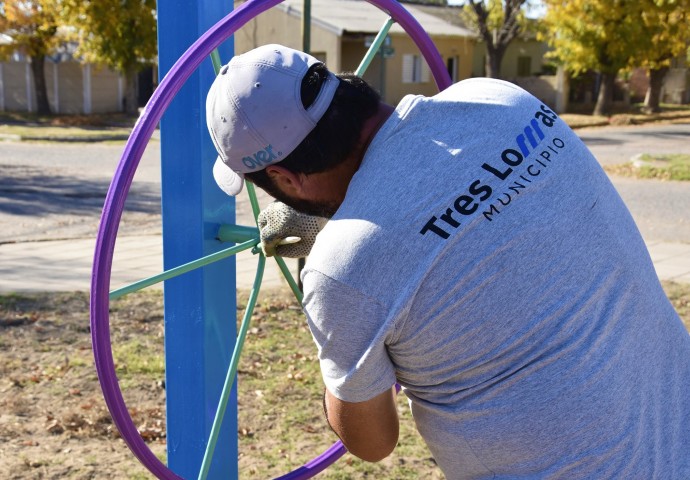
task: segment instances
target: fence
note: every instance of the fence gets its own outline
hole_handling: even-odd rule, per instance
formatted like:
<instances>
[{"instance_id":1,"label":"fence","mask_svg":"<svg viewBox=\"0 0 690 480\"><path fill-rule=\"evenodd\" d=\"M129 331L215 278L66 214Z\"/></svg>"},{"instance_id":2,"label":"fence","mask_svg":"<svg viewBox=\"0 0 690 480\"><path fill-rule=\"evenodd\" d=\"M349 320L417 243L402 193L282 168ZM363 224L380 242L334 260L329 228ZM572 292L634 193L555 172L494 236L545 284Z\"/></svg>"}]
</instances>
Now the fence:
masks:
<instances>
[{"instance_id":1,"label":"fence","mask_svg":"<svg viewBox=\"0 0 690 480\"><path fill-rule=\"evenodd\" d=\"M125 82L122 76L108 69L89 64L81 64L75 61L57 62L46 60L44 66L48 99L53 113L68 114L81 114L119 112L123 110L123 105ZM31 64L27 61L11 61L0 63L0 111L9 111L32 112L36 111L36 101Z\"/></svg>"}]
</instances>

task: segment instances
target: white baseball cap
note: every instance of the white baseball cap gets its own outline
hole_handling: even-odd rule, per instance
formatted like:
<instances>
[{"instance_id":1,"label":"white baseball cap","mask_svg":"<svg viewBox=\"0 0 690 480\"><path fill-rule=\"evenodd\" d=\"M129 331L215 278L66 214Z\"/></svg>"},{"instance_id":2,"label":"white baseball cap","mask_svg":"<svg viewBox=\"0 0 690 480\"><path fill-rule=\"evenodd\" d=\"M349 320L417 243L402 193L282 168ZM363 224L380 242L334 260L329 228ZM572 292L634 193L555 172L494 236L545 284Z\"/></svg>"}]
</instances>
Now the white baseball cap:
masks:
<instances>
[{"instance_id":1,"label":"white baseball cap","mask_svg":"<svg viewBox=\"0 0 690 480\"><path fill-rule=\"evenodd\" d=\"M217 184L226 194L234 196L242 191L245 173L261 170L282 160L296 148L314 128L330 105L339 82L336 76L329 72L314 103L307 110L303 107L300 93L302 80L310 67L320 61L308 54L279 45L266 45L235 57L221 69L209 91L206 103L207 126L216 149L219 155L213 167L213 174Z\"/></svg>"}]
</instances>

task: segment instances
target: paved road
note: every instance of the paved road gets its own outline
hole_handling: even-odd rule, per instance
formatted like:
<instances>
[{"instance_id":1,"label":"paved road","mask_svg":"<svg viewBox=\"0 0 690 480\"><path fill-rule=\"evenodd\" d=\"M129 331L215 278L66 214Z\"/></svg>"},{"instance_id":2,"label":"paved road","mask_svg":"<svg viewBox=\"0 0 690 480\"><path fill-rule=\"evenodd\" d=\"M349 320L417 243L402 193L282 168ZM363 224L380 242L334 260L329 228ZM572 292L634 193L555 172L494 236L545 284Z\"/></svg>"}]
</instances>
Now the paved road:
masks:
<instances>
[{"instance_id":1,"label":"paved road","mask_svg":"<svg viewBox=\"0 0 690 480\"><path fill-rule=\"evenodd\" d=\"M613 176L612 180L634 217L645 239L653 240L690 243L690 184L686 182L641 181ZM681 153L690 154L690 123L616 127L577 130L578 135L588 146L603 166L624 163L634 156L641 153L659 154L672 153Z\"/></svg>"},{"instance_id":2,"label":"paved road","mask_svg":"<svg viewBox=\"0 0 690 480\"><path fill-rule=\"evenodd\" d=\"M638 126L610 127L583 129L576 131L581 139L585 142L602 164L607 165L624 163L637 153L650 153L654 154L667 153L690 153L690 121L689 123L667 124L660 125L654 124Z\"/></svg>"},{"instance_id":3,"label":"paved road","mask_svg":"<svg viewBox=\"0 0 690 480\"><path fill-rule=\"evenodd\" d=\"M0 291L82 290L88 287L94 238L105 194L124 145L84 144L0 143ZM677 182L656 182L614 178L614 183L636 218L661 278L690 282L690 184ZM112 279L114 288L161 272L159 143L152 142L142 160L131 190L126 211L120 226ZM660 131L649 129L605 129L582 133L602 163L616 163L614 156L625 150L625 158L642 151L657 152L664 147L670 151L687 152L688 143L683 141L690 131L690 124ZM256 260L248 251L237 256L238 287L249 288L254 278ZM269 262L263 283L266 288L285 284L273 262ZM239 223L250 225L247 196L242 194L238 201ZM32 240L48 240L70 239L66 241L29 243L10 243ZM270 201L264 194L259 201L263 205ZM295 272L296 264L289 267Z\"/></svg>"},{"instance_id":4,"label":"paved road","mask_svg":"<svg viewBox=\"0 0 690 480\"><path fill-rule=\"evenodd\" d=\"M124 149L124 144L0 142L0 243L94 237L107 191ZM148 145L135 174L119 230L119 235L136 235L157 234L161 232L160 209L160 144L154 140ZM252 221L247 195L241 195L237 201L238 223L250 225ZM264 206L272 199L258 190L259 203Z\"/></svg>"},{"instance_id":5,"label":"paved road","mask_svg":"<svg viewBox=\"0 0 690 480\"><path fill-rule=\"evenodd\" d=\"M650 241L680 242L690 244L690 184L686 182L669 182L648 180L643 182L627 178L613 177L612 181L631 212L645 240Z\"/></svg>"},{"instance_id":6,"label":"paved road","mask_svg":"<svg viewBox=\"0 0 690 480\"><path fill-rule=\"evenodd\" d=\"M0 142L0 243L28 240L38 240L87 237L95 234L105 194L123 149L123 145L89 144L51 144ZM623 178L612 178L639 225L645 239L690 243L690 184L677 182L637 181ZM622 163L639 153L690 153L690 122L685 124L587 129L577 132L602 164ZM144 154L134 180L120 234L129 235L160 232L159 142L152 141ZM248 212L245 196L241 196L237 211ZM245 213L241 223L248 223Z\"/></svg>"},{"instance_id":7,"label":"paved road","mask_svg":"<svg viewBox=\"0 0 690 480\"><path fill-rule=\"evenodd\" d=\"M0 148L0 243L15 241L81 238L94 235L107 190L123 149L123 145L88 143L72 144L52 143L2 142ZM153 233L160 231L160 191L159 144L153 141L145 152L134 180L121 232Z\"/></svg>"}]
</instances>

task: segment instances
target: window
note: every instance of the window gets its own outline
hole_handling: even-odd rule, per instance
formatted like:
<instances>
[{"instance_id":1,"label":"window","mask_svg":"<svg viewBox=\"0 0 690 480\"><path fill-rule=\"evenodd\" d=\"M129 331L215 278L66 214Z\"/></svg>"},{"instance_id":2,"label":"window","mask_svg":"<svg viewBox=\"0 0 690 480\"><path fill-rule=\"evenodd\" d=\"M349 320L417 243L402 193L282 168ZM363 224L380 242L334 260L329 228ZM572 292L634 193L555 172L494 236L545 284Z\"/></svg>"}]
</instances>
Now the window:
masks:
<instances>
[{"instance_id":1,"label":"window","mask_svg":"<svg viewBox=\"0 0 690 480\"><path fill-rule=\"evenodd\" d=\"M327 56L326 52L312 52L309 54L321 62L325 64L327 64L326 60Z\"/></svg>"},{"instance_id":2,"label":"window","mask_svg":"<svg viewBox=\"0 0 690 480\"><path fill-rule=\"evenodd\" d=\"M531 64L531 57L527 56L519 56L517 59L517 77L526 77L532 75Z\"/></svg>"},{"instance_id":3,"label":"window","mask_svg":"<svg viewBox=\"0 0 690 480\"><path fill-rule=\"evenodd\" d=\"M447 58L447 69L452 82L454 83L458 81L459 57L457 56L452 56Z\"/></svg>"},{"instance_id":4,"label":"window","mask_svg":"<svg viewBox=\"0 0 690 480\"><path fill-rule=\"evenodd\" d=\"M402 83L425 83L429 82L430 76L430 72L426 63L420 55L404 54L402 58Z\"/></svg>"}]
</instances>

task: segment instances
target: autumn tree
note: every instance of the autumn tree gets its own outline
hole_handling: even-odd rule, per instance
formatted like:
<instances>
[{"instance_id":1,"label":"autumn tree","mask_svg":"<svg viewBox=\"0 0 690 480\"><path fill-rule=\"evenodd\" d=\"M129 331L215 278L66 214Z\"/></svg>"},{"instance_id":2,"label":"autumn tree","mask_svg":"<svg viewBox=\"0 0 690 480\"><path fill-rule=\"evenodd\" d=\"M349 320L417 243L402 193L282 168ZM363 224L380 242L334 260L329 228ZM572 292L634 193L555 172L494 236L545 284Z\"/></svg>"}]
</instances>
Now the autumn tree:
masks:
<instances>
[{"instance_id":1,"label":"autumn tree","mask_svg":"<svg viewBox=\"0 0 690 480\"><path fill-rule=\"evenodd\" d=\"M645 111L652 112L659 112L662 84L673 59L687 54L690 37L690 0L639 0L642 11L640 21L643 34L641 41L636 42L635 53L630 66L635 67L641 66L647 69L650 83L645 99Z\"/></svg>"},{"instance_id":2,"label":"autumn tree","mask_svg":"<svg viewBox=\"0 0 690 480\"><path fill-rule=\"evenodd\" d=\"M554 48L552 54L567 70L576 75L591 70L599 72L601 76L599 92L594 110L594 115L607 115L611 113L615 80L619 72L630 64L638 44L645 39L640 19L643 11L640 0L572 0L565 2L558 0L544 0L547 10L542 22L545 29L539 37L546 40Z\"/></svg>"},{"instance_id":3,"label":"autumn tree","mask_svg":"<svg viewBox=\"0 0 690 480\"><path fill-rule=\"evenodd\" d=\"M103 64L121 73L126 78L125 101L125 110L129 113L135 113L138 107L136 86L138 72L154 61L157 53L156 12L156 0L64 0L66 14L70 21L77 29L75 34L78 45L77 54L85 61L97 64Z\"/></svg>"},{"instance_id":4,"label":"autumn tree","mask_svg":"<svg viewBox=\"0 0 690 480\"><path fill-rule=\"evenodd\" d=\"M16 51L20 51L30 58L38 114L51 114L48 98L44 69L45 57L53 52L60 42L58 34L59 20L55 0L11 0L9 1L0 1L0 32L4 33L11 38L11 42L7 44L0 44L0 58L6 58Z\"/></svg>"},{"instance_id":5,"label":"autumn tree","mask_svg":"<svg viewBox=\"0 0 690 480\"><path fill-rule=\"evenodd\" d=\"M486 47L486 59L485 70L486 76L499 79L502 60L508 46L524 29L524 9L529 6L528 0L465 0L462 15L464 21L477 30Z\"/></svg>"}]
</instances>

